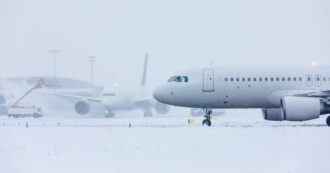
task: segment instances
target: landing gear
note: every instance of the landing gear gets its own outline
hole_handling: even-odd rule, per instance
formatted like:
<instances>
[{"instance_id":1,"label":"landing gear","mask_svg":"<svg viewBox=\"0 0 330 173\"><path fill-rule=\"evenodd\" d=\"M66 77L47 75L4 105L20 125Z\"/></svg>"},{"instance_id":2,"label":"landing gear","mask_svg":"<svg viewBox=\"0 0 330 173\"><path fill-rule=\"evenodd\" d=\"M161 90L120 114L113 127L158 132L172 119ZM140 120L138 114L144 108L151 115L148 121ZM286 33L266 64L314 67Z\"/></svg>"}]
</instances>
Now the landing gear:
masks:
<instances>
[{"instance_id":1,"label":"landing gear","mask_svg":"<svg viewBox=\"0 0 330 173\"><path fill-rule=\"evenodd\" d=\"M144 112L144 117L152 117L152 112Z\"/></svg>"},{"instance_id":2,"label":"landing gear","mask_svg":"<svg viewBox=\"0 0 330 173\"><path fill-rule=\"evenodd\" d=\"M211 122L210 119L206 119L204 120L203 120L202 124L204 125L211 126Z\"/></svg>"},{"instance_id":3,"label":"landing gear","mask_svg":"<svg viewBox=\"0 0 330 173\"><path fill-rule=\"evenodd\" d=\"M205 118L202 123L204 125L211 126L211 118L212 110L207 108L203 108L204 113L205 111L205 117L204 115Z\"/></svg>"},{"instance_id":4,"label":"landing gear","mask_svg":"<svg viewBox=\"0 0 330 173\"><path fill-rule=\"evenodd\" d=\"M37 113L35 113L34 115L33 113L33 118L38 118L42 117L42 115Z\"/></svg>"},{"instance_id":5,"label":"landing gear","mask_svg":"<svg viewBox=\"0 0 330 173\"><path fill-rule=\"evenodd\" d=\"M114 118L115 116L115 114L113 112L109 111L106 110L105 113L105 118Z\"/></svg>"},{"instance_id":6,"label":"landing gear","mask_svg":"<svg viewBox=\"0 0 330 173\"><path fill-rule=\"evenodd\" d=\"M330 116L328 116L326 120L327 125L330 127Z\"/></svg>"}]
</instances>

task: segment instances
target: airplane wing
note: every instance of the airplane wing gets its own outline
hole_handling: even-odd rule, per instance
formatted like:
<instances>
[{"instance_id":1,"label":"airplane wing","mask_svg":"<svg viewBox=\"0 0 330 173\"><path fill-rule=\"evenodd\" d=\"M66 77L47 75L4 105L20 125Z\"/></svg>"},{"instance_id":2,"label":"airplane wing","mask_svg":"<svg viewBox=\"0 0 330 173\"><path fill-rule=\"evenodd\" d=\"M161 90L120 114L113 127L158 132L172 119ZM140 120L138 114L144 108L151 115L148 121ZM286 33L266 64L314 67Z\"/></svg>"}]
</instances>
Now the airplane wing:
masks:
<instances>
[{"instance_id":1,"label":"airplane wing","mask_svg":"<svg viewBox=\"0 0 330 173\"><path fill-rule=\"evenodd\" d=\"M133 99L134 104L137 106L143 107L148 106L152 106L152 105L154 101L152 97L141 97L139 98L140 97Z\"/></svg>"},{"instance_id":2,"label":"airplane wing","mask_svg":"<svg viewBox=\"0 0 330 173\"><path fill-rule=\"evenodd\" d=\"M324 91L309 92L310 93L297 94L294 96L309 97L319 97L323 98L330 97L330 90L322 90Z\"/></svg>"},{"instance_id":3,"label":"airplane wing","mask_svg":"<svg viewBox=\"0 0 330 173\"><path fill-rule=\"evenodd\" d=\"M39 93L48 94L56 96L68 98L75 99L80 99L80 100L82 99L93 102L101 102L101 99L96 97L92 97L80 96L76 95L64 94L58 93L48 92L38 91Z\"/></svg>"},{"instance_id":4,"label":"airplane wing","mask_svg":"<svg viewBox=\"0 0 330 173\"><path fill-rule=\"evenodd\" d=\"M330 90L323 90L325 91L321 91L310 93L307 95L310 97L320 97L325 98L326 97L330 97Z\"/></svg>"}]
</instances>

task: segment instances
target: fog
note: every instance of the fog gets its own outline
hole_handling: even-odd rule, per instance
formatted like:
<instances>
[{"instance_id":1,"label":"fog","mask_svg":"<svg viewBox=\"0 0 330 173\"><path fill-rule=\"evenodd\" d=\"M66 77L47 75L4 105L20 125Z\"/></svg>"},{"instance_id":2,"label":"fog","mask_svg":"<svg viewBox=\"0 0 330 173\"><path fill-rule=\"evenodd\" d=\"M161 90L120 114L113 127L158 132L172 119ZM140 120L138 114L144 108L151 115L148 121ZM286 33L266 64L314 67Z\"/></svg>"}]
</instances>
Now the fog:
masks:
<instances>
[{"instance_id":1,"label":"fog","mask_svg":"<svg viewBox=\"0 0 330 173\"><path fill-rule=\"evenodd\" d=\"M0 0L0 172L30 173L89 172L165 172L250 172L259 173L270 172L329 173L330 137L329 76L322 73L307 75L303 82L294 75L277 84L271 79L278 76L261 78L263 82L245 85L245 77L218 88L214 83L214 73L204 73L203 87L198 94L192 84L190 89L164 90L164 99L154 100L150 91L167 80L172 74L187 68L212 64L224 66L303 65L330 65L330 0L116 0ZM149 56L146 87L140 87L146 52ZM94 85L90 85L90 56L95 56L94 69ZM55 79L53 57L49 50L62 50L57 56L57 76ZM168 106L160 102L189 106L201 106L205 110ZM212 107L233 108L240 107L244 109L211 110ZM15 102L26 95L20 103ZM264 109L245 109L255 107Z\"/></svg>"},{"instance_id":2,"label":"fog","mask_svg":"<svg viewBox=\"0 0 330 173\"><path fill-rule=\"evenodd\" d=\"M163 82L173 73L184 68L202 65L208 65L212 59L215 65L309 64L313 61L323 64L329 64L330 52L330 0L278 0L274 1L252 0L248 1L242 0L227 1L211 0L189 0L184 1L170 0L163 1L141 0L123 0L119 1L103 0L84 1L78 0L58 0L54 1L42 0L0 0L0 60L1 70L0 77L33 76L53 76L53 56L47 52L52 49L62 49L57 58L57 75L86 81L90 80L90 68L87 56L96 56L94 75L95 83L101 86L109 76L114 76L120 85L138 85L141 79L145 52L149 53L150 57L147 84L153 87Z\"/></svg>"}]
</instances>

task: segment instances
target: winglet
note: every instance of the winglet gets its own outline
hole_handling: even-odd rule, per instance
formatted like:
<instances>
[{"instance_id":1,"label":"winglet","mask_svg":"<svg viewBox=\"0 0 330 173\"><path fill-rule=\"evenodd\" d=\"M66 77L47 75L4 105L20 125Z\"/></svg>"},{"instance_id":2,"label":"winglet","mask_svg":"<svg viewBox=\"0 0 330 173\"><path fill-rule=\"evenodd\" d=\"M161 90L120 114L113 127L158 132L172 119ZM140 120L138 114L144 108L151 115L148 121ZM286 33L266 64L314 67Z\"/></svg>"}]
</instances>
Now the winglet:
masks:
<instances>
[{"instance_id":1,"label":"winglet","mask_svg":"<svg viewBox=\"0 0 330 173\"><path fill-rule=\"evenodd\" d=\"M145 86L146 84L146 79L147 71L148 57L148 53L146 53L144 67L142 79L141 84L141 86Z\"/></svg>"}]
</instances>

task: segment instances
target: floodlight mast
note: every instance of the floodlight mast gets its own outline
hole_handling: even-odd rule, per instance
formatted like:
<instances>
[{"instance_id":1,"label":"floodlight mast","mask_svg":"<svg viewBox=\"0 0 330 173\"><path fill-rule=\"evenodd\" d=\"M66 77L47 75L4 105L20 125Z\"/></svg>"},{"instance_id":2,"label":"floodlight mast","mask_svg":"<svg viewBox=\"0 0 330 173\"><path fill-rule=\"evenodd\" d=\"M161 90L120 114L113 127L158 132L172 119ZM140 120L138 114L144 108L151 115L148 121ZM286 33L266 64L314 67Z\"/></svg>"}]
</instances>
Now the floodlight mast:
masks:
<instances>
[{"instance_id":1,"label":"floodlight mast","mask_svg":"<svg viewBox=\"0 0 330 173\"><path fill-rule=\"evenodd\" d=\"M61 50L59 49L56 49L52 50L47 51L51 54L53 54L54 69L54 85L57 85L57 66L56 62L57 64L56 60L57 54L61 52ZM55 91L56 93L56 89L55 87Z\"/></svg>"},{"instance_id":2,"label":"floodlight mast","mask_svg":"<svg viewBox=\"0 0 330 173\"><path fill-rule=\"evenodd\" d=\"M61 52L61 50L60 49L57 49L53 50L49 50L48 52L51 54L53 54L54 62L54 76L55 80L57 76L57 70L56 72L57 68L56 63L56 58L57 54Z\"/></svg>"},{"instance_id":3,"label":"floodlight mast","mask_svg":"<svg viewBox=\"0 0 330 173\"><path fill-rule=\"evenodd\" d=\"M90 78L92 85L93 83L94 77L93 76L94 74L93 69L93 65L96 60L96 57L94 56L90 56L88 57L90 64L90 71L91 69L90 73L90 77L91 79Z\"/></svg>"}]
</instances>

